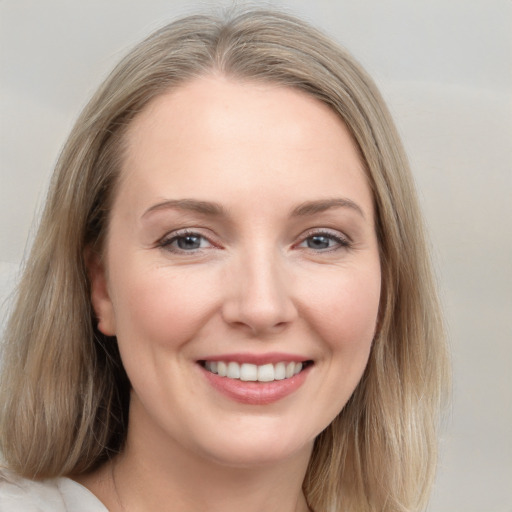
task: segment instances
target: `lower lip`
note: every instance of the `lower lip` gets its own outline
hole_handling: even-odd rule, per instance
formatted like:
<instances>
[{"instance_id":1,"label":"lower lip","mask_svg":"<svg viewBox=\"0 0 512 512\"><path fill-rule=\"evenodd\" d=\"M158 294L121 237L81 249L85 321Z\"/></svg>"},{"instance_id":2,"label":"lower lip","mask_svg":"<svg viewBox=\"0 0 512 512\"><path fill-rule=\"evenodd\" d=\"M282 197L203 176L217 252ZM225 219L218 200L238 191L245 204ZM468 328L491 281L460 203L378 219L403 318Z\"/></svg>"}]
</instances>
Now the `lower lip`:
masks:
<instances>
[{"instance_id":1,"label":"lower lip","mask_svg":"<svg viewBox=\"0 0 512 512\"><path fill-rule=\"evenodd\" d=\"M278 401L295 392L304 382L312 366L309 366L293 377L286 379L269 382L263 382L245 381L223 377L208 371L201 366L201 368L206 378L213 388L228 397L238 402L253 405L267 405Z\"/></svg>"}]
</instances>

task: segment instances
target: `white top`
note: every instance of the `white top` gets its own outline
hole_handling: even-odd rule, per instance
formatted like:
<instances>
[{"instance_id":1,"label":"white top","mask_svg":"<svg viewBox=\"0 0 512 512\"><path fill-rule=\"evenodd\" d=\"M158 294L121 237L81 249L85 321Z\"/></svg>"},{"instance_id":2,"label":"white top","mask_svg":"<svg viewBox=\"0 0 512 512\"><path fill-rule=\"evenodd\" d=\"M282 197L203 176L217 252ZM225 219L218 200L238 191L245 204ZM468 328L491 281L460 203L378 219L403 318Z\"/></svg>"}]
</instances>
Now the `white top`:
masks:
<instances>
[{"instance_id":1,"label":"white top","mask_svg":"<svg viewBox=\"0 0 512 512\"><path fill-rule=\"evenodd\" d=\"M85 487L70 479L62 477L40 481L35 481L18 477L4 471L0 473L0 512L108 512L107 508Z\"/></svg>"}]
</instances>

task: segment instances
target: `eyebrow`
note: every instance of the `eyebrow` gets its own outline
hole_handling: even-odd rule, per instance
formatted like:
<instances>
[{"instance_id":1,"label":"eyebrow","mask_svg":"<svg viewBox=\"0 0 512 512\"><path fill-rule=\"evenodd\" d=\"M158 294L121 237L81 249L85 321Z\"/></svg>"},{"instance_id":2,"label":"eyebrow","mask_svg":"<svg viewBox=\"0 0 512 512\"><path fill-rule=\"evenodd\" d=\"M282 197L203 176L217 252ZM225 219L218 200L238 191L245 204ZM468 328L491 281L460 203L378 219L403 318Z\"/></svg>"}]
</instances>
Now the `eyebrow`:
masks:
<instances>
[{"instance_id":1,"label":"eyebrow","mask_svg":"<svg viewBox=\"0 0 512 512\"><path fill-rule=\"evenodd\" d=\"M333 198L331 199L325 199L305 202L297 206L292 212L292 216L306 216L324 212L334 208L349 208L355 211L365 219L365 215L361 207L353 201L347 198Z\"/></svg>"},{"instance_id":2,"label":"eyebrow","mask_svg":"<svg viewBox=\"0 0 512 512\"><path fill-rule=\"evenodd\" d=\"M220 204L213 202L190 199L183 199L175 200L169 199L156 204L147 209L141 217L144 217L152 212L168 209L173 209L186 210L195 212L206 215L221 216L225 215L224 209Z\"/></svg>"},{"instance_id":3,"label":"eyebrow","mask_svg":"<svg viewBox=\"0 0 512 512\"><path fill-rule=\"evenodd\" d=\"M169 209L174 209L191 211L206 215L215 216L226 216L225 210L219 203L192 199L169 199L156 204L147 209L141 217L144 217L152 212ZM325 199L309 201L302 203L292 210L291 217L299 217L313 215L337 208L349 208L355 211L365 219L365 215L361 207L353 201L347 198L334 198L330 199Z\"/></svg>"}]
</instances>

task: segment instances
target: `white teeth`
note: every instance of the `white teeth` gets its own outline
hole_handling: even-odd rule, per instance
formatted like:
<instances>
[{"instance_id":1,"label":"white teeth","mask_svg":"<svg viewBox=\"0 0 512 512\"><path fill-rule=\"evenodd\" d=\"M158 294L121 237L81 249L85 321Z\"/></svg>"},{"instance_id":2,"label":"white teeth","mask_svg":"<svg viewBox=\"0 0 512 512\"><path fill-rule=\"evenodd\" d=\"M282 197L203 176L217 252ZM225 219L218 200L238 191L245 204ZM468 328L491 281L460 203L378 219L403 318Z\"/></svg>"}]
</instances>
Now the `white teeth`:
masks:
<instances>
[{"instance_id":1,"label":"white teeth","mask_svg":"<svg viewBox=\"0 0 512 512\"><path fill-rule=\"evenodd\" d=\"M286 366L284 362L280 362L275 365L274 370L274 379L277 380L281 380L285 379L286 375Z\"/></svg>"},{"instance_id":2,"label":"white teeth","mask_svg":"<svg viewBox=\"0 0 512 512\"><path fill-rule=\"evenodd\" d=\"M234 362L229 362L227 368L227 375L225 375L229 378L236 379L240 378L240 368L238 364Z\"/></svg>"},{"instance_id":3,"label":"white teeth","mask_svg":"<svg viewBox=\"0 0 512 512\"><path fill-rule=\"evenodd\" d=\"M274 364L270 363L258 366L258 365L247 363L240 364L236 362L212 361L206 361L203 366L209 371L223 377L245 381L271 382L275 380L281 380L292 377L300 373L303 368L303 362L281 362Z\"/></svg>"},{"instance_id":4,"label":"white teeth","mask_svg":"<svg viewBox=\"0 0 512 512\"><path fill-rule=\"evenodd\" d=\"M217 372L219 376L223 377L227 376L227 366L225 362L219 361L217 364Z\"/></svg>"},{"instance_id":5,"label":"white teeth","mask_svg":"<svg viewBox=\"0 0 512 512\"><path fill-rule=\"evenodd\" d=\"M273 364L267 364L258 367L258 381L263 382L269 382L274 380L274 368Z\"/></svg>"},{"instance_id":6,"label":"white teeth","mask_svg":"<svg viewBox=\"0 0 512 512\"><path fill-rule=\"evenodd\" d=\"M257 381L258 379L258 368L256 365L252 364L245 363L241 365L240 370L240 380L245 381ZM236 364L238 363L234 363L232 364Z\"/></svg>"}]
</instances>

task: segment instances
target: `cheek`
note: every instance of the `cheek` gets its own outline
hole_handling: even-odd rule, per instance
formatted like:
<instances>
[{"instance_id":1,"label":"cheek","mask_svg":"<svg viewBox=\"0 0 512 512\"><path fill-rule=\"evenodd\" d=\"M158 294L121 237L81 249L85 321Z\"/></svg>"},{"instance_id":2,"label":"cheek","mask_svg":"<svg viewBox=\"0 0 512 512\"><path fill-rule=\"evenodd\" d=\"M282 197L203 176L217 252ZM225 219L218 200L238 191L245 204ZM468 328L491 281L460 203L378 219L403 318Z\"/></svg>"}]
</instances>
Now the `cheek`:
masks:
<instances>
[{"instance_id":1,"label":"cheek","mask_svg":"<svg viewBox=\"0 0 512 512\"><path fill-rule=\"evenodd\" d=\"M380 300L380 265L375 264L367 269L333 269L330 275L324 274L314 282L304 283L303 292L311 291L305 297L309 297L309 301L303 303L303 316L312 330L318 349L319 366L321 383L315 394L319 423L323 429L337 416L347 403L360 381L368 362L376 327Z\"/></svg>"},{"instance_id":2,"label":"cheek","mask_svg":"<svg viewBox=\"0 0 512 512\"><path fill-rule=\"evenodd\" d=\"M145 272L134 271L125 275L133 276L118 286L114 301L118 339L123 343L126 339L144 346L155 345L172 348L188 341L207 320L215 308L216 297L214 291L216 286L211 279L207 280L201 277L201 272L173 271L165 267Z\"/></svg>"},{"instance_id":3,"label":"cheek","mask_svg":"<svg viewBox=\"0 0 512 512\"><path fill-rule=\"evenodd\" d=\"M313 282L306 288L317 291L309 294L309 303L304 306L311 317L311 321L315 323L317 330L323 333L323 337L331 343L334 350L340 346L347 350L357 350L360 345L371 342L375 332L378 314L380 298L380 267L376 265L370 272L335 272L330 276L325 278L322 286L313 286Z\"/></svg>"}]
</instances>

